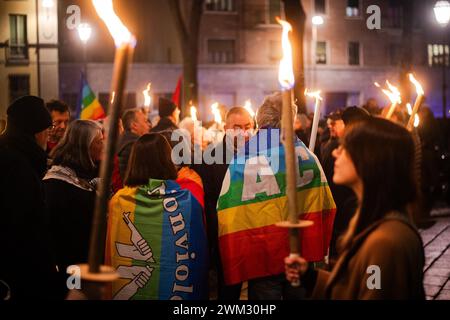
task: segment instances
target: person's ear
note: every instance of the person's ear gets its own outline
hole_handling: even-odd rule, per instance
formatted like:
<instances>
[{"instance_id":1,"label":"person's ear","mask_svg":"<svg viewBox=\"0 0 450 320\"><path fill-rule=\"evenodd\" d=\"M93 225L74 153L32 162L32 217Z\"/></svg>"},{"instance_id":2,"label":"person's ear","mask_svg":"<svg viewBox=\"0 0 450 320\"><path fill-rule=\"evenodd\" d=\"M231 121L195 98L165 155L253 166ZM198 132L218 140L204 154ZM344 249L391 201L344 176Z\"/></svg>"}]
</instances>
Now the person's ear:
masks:
<instances>
[{"instance_id":1,"label":"person's ear","mask_svg":"<svg viewBox=\"0 0 450 320\"><path fill-rule=\"evenodd\" d=\"M137 129L137 122L135 121L134 120L131 124L131 129L132 131Z\"/></svg>"}]
</instances>

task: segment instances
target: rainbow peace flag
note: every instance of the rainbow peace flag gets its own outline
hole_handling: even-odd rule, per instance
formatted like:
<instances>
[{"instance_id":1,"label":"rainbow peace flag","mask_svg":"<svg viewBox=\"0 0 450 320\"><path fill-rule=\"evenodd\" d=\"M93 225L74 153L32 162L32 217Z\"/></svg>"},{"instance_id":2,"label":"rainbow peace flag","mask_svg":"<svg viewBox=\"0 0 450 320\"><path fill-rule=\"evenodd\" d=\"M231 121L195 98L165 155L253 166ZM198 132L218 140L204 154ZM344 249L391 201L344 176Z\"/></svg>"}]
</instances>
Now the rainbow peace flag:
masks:
<instances>
[{"instance_id":1,"label":"rainbow peace flag","mask_svg":"<svg viewBox=\"0 0 450 320\"><path fill-rule=\"evenodd\" d=\"M289 255L289 243L288 230L274 226L277 222L288 220L288 207L286 193L286 173L284 149L279 139L270 139L275 133L279 138L279 129L268 129L263 137L261 131L247 143L245 151L236 155L224 179L221 195L218 201L219 244L225 278L225 282L230 285L257 278L280 274L284 272L284 258ZM336 206L325 176L318 160L300 140L296 139L295 146L299 162L299 169L297 181L297 197L300 219L314 221L314 226L300 230L301 255L309 261L321 261L327 254L336 210ZM258 146L253 148L248 146Z\"/></svg>"},{"instance_id":2,"label":"rainbow peace flag","mask_svg":"<svg viewBox=\"0 0 450 320\"><path fill-rule=\"evenodd\" d=\"M189 300L208 299L208 269L207 240L204 221L203 187L197 175L185 167L176 181L168 181L150 180L148 184L137 188L126 187L118 192L111 200L110 205L106 251L106 263L113 266L119 274L120 279L112 284L111 298L118 300L163 300L176 299Z\"/></svg>"},{"instance_id":3,"label":"rainbow peace flag","mask_svg":"<svg viewBox=\"0 0 450 320\"><path fill-rule=\"evenodd\" d=\"M77 118L83 120L100 120L106 117L105 111L100 103L96 97L95 94L90 87L83 73L82 75L81 80L80 100L77 107Z\"/></svg>"}]
</instances>

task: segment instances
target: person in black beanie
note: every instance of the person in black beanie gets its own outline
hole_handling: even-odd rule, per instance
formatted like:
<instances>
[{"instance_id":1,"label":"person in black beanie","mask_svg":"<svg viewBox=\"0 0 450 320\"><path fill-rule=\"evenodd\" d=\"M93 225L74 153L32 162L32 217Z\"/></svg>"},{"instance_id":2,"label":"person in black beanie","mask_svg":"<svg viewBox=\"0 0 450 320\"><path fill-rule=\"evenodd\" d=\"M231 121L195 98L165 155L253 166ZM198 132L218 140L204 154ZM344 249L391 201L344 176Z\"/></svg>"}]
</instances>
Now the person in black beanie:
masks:
<instances>
[{"instance_id":1,"label":"person in black beanie","mask_svg":"<svg viewBox=\"0 0 450 320\"><path fill-rule=\"evenodd\" d=\"M178 129L178 125L180 112L179 108L170 100L163 98L159 98L159 112L160 120L158 124L150 131L153 133L158 133L164 131L169 131L173 132L173 131Z\"/></svg>"},{"instance_id":2,"label":"person in black beanie","mask_svg":"<svg viewBox=\"0 0 450 320\"><path fill-rule=\"evenodd\" d=\"M47 143L49 129L52 125L52 120L43 100L37 97L25 96L13 102L7 110L7 129L0 139L0 249L2 262L0 266L0 291L4 294L0 299L22 300L35 299L54 299L63 298L61 289L64 282L58 279L56 268L48 239L48 222L45 216L44 196L42 189L42 179L46 171L47 157L45 150Z\"/></svg>"}]
</instances>

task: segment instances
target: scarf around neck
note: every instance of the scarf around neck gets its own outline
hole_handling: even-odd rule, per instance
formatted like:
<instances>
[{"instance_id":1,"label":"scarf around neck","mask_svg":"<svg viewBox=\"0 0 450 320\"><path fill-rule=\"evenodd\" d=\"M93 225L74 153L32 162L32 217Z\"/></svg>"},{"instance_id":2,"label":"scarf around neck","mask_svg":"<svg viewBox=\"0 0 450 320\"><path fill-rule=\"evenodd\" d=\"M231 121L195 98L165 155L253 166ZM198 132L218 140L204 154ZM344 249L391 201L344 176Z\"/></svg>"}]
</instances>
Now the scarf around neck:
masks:
<instances>
[{"instance_id":1,"label":"scarf around neck","mask_svg":"<svg viewBox=\"0 0 450 320\"><path fill-rule=\"evenodd\" d=\"M43 179L44 181L53 179L65 182L86 191L90 191L91 192L96 191L100 178L95 178L90 180L78 177L75 172L75 171L70 168L61 166L55 166L52 166Z\"/></svg>"}]
</instances>

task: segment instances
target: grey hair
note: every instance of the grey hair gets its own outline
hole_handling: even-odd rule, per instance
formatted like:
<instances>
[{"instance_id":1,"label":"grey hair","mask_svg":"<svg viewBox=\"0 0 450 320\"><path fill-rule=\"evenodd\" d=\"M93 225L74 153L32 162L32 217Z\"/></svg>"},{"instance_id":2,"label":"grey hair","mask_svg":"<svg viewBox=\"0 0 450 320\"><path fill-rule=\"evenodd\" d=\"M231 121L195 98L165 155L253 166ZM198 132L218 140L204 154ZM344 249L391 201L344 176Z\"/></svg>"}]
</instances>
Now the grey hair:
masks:
<instances>
[{"instance_id":1,"label":"grey hair","mask_svg":"<svg viewBox=\"0 0 450 320\"><path fill-rule=\"evenodd\" d=\"M259 128L272 128L281 129L282 104L282 92L277 92L266 97L263 103L259 108L257 112L256 118L257 124ZM297 113L297 107L294 103L292 106L293 118L294 120Z\"/></svg>"},{"instance_id":2,"label":"grey hair","mask_svg":"<svg viewBox=\"0 0 450 320\"><path fill-rule=\"evenodd\" d=\"M124 129L127 131L131 131L131 129L132 123L136 121L136 115L138 112L142 112L142 109L136 108L126 110L122 117L122 121Z\"/></svg>"},{"instance_id":3,"label":"grey hair","mask_svg":"<svg viewBox=\"0 0 450 320\"><path fill-rule=\"evenodd\" d=\"M85 172L90 172L95 169L96 165L92 159L90 153L90 147L96 136L103 131L102 130L101 126L96 122L89 120L76 120L70 124L64 136L52 152L50 156L54 159L52 164L56 165L65 166L75 170L81 170Z\"/></svg>"}]
</instances>

